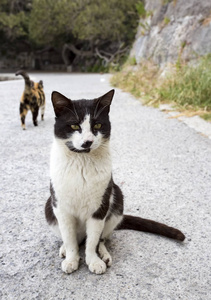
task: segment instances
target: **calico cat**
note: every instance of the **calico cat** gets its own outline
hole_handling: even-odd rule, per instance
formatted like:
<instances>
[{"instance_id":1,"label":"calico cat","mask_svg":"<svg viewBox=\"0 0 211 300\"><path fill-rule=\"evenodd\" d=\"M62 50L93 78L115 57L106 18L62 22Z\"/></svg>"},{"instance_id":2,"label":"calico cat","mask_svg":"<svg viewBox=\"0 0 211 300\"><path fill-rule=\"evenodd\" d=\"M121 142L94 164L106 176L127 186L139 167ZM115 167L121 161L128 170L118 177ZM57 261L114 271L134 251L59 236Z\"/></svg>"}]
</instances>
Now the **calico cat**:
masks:
<instances>
[{"instance_id":1,"label":"calico cat","mask_svg":"<svg viewBox=\"0 0 211 300\"><path fill-rule=\"evenodd\" d=\"M123 215L123 195L120 188L114 182L112 176L112 170L111 157L109 147L109 141L111 129L109 118L110 105L114 94L114 89L100 97L92 100L70 100L58 92L52 92L52 101L55 113L54 139L51 152L50 167L50 197L47 201L45 208L45 213L47 221L61 236L63 243L60 249L59 255L66 258L62 261L62 270L67 273L71 273L79 268L79 245L86 237L86 247L85 252L86 262L90 271L97 274L101 274L105 272L107 267L111 267L112 259L105 246L105 242L111 235L114 229L130 229L149 232L158 234L181 241L185 239L184 235L181 231L163 224L150 220L127 215Z\"/></svg>"},{"instance_id":2,"label":"calico cat","mask_svg":"<svg viewBox=\"0 0 211 300\"><path fill-rule=\"evenodd\" d=\"M25 81L25 86L24 91L21 98L20 105L20 111L21 125L24 131L26 129L25 124L25 118L28 111L30 109L32 113L32 115L34 126L38 126L37 118L38 116L39 108L41 108L41 120L44 120L45 102L45 96L43 88L43 84L42 80L37 83L36 83L31 80L26 72L22 70L20 70L16 72L16 76L21 75L22 75Z\"/></svg>"}]
</instances>

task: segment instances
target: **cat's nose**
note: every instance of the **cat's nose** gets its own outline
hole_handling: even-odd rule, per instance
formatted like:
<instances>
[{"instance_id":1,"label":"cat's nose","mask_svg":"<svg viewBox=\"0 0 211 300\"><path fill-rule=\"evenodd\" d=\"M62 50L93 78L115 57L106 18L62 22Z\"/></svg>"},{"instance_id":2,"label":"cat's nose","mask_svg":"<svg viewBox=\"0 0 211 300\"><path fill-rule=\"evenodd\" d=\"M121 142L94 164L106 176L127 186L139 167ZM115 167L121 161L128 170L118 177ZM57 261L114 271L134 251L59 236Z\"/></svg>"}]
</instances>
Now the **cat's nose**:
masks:
<instances>
[{"instance_id":1,"label":"cat's nose","mask_svg":"<svg viewBox=\"0 0 211 300\"><path fill-rule=\"evenodd\" d=\"M90 148L91 144L92 146L93 141L90 141L88 140L84 142L81 146L83 148Z\"/></svg>"}]
</instances>

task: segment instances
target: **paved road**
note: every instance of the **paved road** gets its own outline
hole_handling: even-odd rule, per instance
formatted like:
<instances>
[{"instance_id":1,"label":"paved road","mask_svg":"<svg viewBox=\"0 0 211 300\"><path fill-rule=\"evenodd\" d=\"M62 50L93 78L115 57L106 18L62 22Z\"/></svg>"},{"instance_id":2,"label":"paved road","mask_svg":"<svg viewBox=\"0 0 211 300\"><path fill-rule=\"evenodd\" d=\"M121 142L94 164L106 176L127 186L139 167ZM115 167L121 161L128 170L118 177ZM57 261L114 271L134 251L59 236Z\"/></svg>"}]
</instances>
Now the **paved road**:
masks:
<instances>
[{"instance_id":1,"label":"paved road","mask_svg":"<svg viewBox=\"0 0 211 300\"><path fill-rule=\"evenodd\" d=\"M30 113L27 117L27 131L21 130L18 112L19 106L19 99L23 89L23 80L0 82L0 98L1 104L0 127L1 154L0 159L1 176L0 217L1 242L0 247L0 298L4 300L58 299L119 300L127 299L202 300L211 299L211 147L211 141L176 119L168 119L166 114L153 108L144 107L130 95L117 90L113 102L111 111L112 129L112 147L114 179L121 187L125 195L125 212L158 220L180 229L188 236L183 244L161 237L144 233L128 231L116 232L108 246L113 258L113 265L103 276L90 274L84 263L84 248L81 249L81 263L78 271L70 275L63 274L60 267L61 261L57 254L61 243L48 228L44 216L44 204L49 195L49 153L53 135L54 117L50 99L51 90L57 90L73 99L97 97L110 90L109 75L49 74L31 74L35 80L43 79L47 98L47 106L45 120L36 128L32 125Z\"/></svg>"}]
</instances>

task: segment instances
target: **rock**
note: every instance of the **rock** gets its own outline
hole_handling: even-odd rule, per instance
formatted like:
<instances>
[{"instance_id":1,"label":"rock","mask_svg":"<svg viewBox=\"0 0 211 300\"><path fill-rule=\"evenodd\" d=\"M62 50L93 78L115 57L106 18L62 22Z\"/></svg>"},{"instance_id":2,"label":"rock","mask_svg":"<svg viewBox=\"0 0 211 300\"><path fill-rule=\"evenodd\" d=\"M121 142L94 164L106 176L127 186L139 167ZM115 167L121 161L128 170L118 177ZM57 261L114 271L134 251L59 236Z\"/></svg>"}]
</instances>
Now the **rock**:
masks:
<instances>
[{"instance_id":1,"label":"rock","mask_svg":"<svg viewBox=\"0 0 211 300\"><path fill-rule=\"evenodd\" d=\"M174 63L179 59L183 61L188 61L193 60L203 55L211 53L211 0L205 0L201 1L193 0L189 0L185 1L181 0L168 1L152 0L145 0L145 9L148 17L140 20L140 24L138 28L136 38L132 49L130 55L135 57L137 62L139 63L144 59L152 59L157 64L161 66L166 64L168 62Z\"/></svg>"}]
</instances>

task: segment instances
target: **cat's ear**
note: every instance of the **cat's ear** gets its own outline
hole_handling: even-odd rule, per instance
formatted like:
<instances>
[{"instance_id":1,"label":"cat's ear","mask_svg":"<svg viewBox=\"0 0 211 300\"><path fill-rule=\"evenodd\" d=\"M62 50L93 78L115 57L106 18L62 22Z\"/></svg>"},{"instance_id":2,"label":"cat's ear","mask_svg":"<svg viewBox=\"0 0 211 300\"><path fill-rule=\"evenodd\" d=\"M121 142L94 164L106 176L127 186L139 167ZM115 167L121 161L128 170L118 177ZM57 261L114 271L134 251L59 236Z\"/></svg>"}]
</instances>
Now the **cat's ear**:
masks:
<instances>
[{"instance_id":1,"label":"cat's ear","mask_svg":"<svg viewBox=\"0 0 211 300\"><path fill-rule=\"evenodd\" d=\"M55 92L52 92L51 98L53 105L56 117L57 117L61 116L64 111L68 109L68 110L72 111L72 105L71 100L65 97L65 96L58 92L54 91Z\"/></svg>"},{"instance_id":2,"label":"cat's ear","mask_svg":"<svg viewBox=\"0 0 211 300\"><path fill-rule=\"evenodd\" d=\"M43 81L41 79L38 84L38 88L43 88Z\"/></svg>"},{"instance_id":3,"label":"cat's ear","mask_svg":"<svg viewBox=\"0 0 211 300\"><path fill-rule=\"evenodd\" d=\"M96 104L95 113L94 111L94 116L97 117L104 111L106 111L108 114L110 110L110 107L113 97L115 91L112 89L107 93L100 97L96 99L95 100Z\"/></svg>"}]
</instances>

